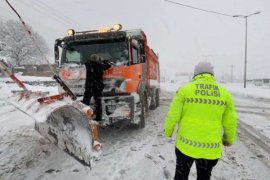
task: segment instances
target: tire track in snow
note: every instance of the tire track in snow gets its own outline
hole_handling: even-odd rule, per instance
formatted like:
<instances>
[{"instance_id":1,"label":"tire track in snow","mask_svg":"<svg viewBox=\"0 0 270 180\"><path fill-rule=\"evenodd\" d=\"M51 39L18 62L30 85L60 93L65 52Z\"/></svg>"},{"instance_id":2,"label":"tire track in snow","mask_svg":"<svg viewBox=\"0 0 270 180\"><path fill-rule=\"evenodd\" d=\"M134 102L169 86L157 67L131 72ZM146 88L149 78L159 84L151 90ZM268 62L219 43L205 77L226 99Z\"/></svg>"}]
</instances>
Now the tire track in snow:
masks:
<instances>
[{"instance_id":1,"label":"tire track in snow","mask_svg":"<svg viewBox=\"0 0 270 180\"><path fill-rule=\"evenodd\" d=\"M269 155L270 149L270 139L264 136L260 133L250 126L243 123L238 123L238 127L241 133L242 133L242 137L240 134L240 137L244 143L245 142L247 141L247 138L252 141L255 146L255 144L258 146L265 152L267 152L266 154L262 152L261 154L265 154L261 156L260 153L258 153L258 151L255 152L259 158L264 164L270 168L270 153ZM254 153L254 148L252 148L249 146L248 145L249 149L251 149ZM257 149L259 149L258 147Z\"/></svg>"},{"instance_id":2,"label":"tire track in snow","mask_svg":"<svg viewBox=\"0 0 270 180\"><path fill-rule=\"evenodd\" d=\"M268 109L268 107L260 106L255 106L241 105L238 104L234 106L237 108L243 108L248 109L246 108L251 109L267 110L270 110L270 106Z\"/></svg>"},{"instance_id":3,"label":"tire track in snow","mask_svg":"<svg viewBox=\"0 0 270 180\"><path fill-rule=\"evenodd\" d=\"M270 115L270 113L261 112L257 112L245 110L239 110L238 108L237 112L240 113L249 114L260 115L265 117L269 117Z\"/></svg>"},{"instance_id":4,"label":"tire track in snow","mask_svg":"<svg viewBox=\"0 0 270 180\"><path fill-rule=\"evenodd\" d=\"M127 127L114 130L109 128L109 132L101 132L103 140L101 138L101 142L103 141L104 145L104 149L103 153L105 154L106 158L110 158L111 153L113 153L113 156L117 156L117 160L112 163L110 167L106 167L106 174L113 179L123 179L127 178L126 176L133 167L138 163L145 159L145 154L151 151L153 145L156 140L158 133L156 132L163 132L162 127L164 119L163 117L166 111L167 111L167 107L162 105L153 111L149 110L147 114L146 121L146 127L142 129L138 129L131 127L125 126ZM114 147L110 147L113 143ZM123 137L125 139L123 142Z\"/></svg>"}]
</instances>

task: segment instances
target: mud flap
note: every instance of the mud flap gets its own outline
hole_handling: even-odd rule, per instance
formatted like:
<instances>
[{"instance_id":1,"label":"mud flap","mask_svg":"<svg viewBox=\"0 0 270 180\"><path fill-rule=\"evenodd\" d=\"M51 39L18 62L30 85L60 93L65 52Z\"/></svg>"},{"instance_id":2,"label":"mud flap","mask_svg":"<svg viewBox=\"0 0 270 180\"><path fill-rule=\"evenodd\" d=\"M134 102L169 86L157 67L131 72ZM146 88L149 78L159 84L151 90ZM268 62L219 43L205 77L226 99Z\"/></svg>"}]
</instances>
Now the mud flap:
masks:
<instances>
[{"instance_id":1,"label":"mud flap","mask_svg":"<svg viewBox=\"0 0 270 180\"><path fill-rule=\"evenodd\" d=\"M91 167L91 161L95 158L94 153L92 148L92 144L91 129L87 118L77 109L71 105L67 105L56 108L52 111L45 122L41 122L35 121L35 129L43 136L47 138L53 142L61 149L76 159L84 165Z\"/></svg>"}]
</instances>

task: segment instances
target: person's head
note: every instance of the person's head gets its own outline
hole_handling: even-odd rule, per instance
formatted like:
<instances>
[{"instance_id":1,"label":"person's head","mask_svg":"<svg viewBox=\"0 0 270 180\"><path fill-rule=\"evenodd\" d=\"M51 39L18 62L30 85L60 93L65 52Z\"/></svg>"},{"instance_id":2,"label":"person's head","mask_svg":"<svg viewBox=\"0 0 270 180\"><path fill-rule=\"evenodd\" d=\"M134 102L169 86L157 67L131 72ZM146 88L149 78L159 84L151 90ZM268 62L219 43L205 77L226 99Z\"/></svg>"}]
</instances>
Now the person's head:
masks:
<instances>
[{"instance_id":1,"label":"person's head","mask_svg":"<svg viewBox=\"0 0 270 180\"><path fill-rule=\"evenodd\" d=\"M91 54L90 56L90 60L97 63L101 63L101 59L100 56L99 56L96 54Z\"/></svg>"},{"instance_id":2,"label":"person's head","mask_svg":"<svg viewBox=\"0 0 270 180\"><path fill-rule=\"evenodd\" d=\"M207 73L213 75L214 77L214 69L212 65L210 64L212 63L206 62L200 62L195 66L194 73L194 77L199 74Z\"/></svg>"}]
</instances>

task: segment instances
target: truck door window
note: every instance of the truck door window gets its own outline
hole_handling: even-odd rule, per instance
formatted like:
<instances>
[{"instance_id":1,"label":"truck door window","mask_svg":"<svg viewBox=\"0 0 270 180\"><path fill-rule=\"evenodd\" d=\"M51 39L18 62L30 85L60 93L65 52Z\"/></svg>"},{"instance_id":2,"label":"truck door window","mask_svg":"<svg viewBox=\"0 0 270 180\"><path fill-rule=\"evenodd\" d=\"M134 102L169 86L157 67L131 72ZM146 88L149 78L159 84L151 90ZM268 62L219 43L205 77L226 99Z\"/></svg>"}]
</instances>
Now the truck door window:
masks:
<instances>
[{"instance_id":1,"label":"truck door window","mask_svg":"<svg viewBox=\"0 0 270 180\"><path fill-rule=\"evenodd\" d=\"M139 47L138 45L139 49L140 54L139 52L140 56L139 54L140 60L141 61L139 62L144 63L146 58L145 56L145 52L144 47L143 40L140 40L139 42Z\"/></svg>"},{"instance_id":2,"label":"truck door window","mask_svg":"<svg viewBox=\"0 0 270 180\"><path fill-rule=\"evenodd\" d=\"M139 63L139 59L137 58L139 58L138 54L138 50L134 47L132 47L132 64L138 64Z\"/></svg>"}]
</instances>

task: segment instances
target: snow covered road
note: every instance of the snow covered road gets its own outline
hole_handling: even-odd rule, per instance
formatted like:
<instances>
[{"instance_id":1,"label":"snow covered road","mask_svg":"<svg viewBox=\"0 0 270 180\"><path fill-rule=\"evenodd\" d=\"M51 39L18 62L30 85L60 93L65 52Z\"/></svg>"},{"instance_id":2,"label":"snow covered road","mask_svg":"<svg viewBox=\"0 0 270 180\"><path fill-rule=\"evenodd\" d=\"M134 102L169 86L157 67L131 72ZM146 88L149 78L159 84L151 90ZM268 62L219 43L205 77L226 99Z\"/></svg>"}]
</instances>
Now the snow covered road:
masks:
<instances>
[{"instance_id":1,"label":"snow covered road","mask_svg":"<svg viewBox=\"0 0 270 180\"><path fill-rule=\"evenodd\" d=\"M270 173L269 169L270 165L270 104L268 99L254 98L247 98L238 95L234 95L234 99L236 106L239 121L238 126L239 134L239 138L249 149L255 157L251 157L251 159L258 158L268 167L268 173ZM254 169L255 172L256 166L250 163ZM260 169L257 169L257 172L265 172ZM256 174L259 176L261 173Z\"/></svg>"},{"instance_id":2,"label":"snow covered road","mask_svg":"<svg viewBox=\"0 0 270 180\"><path fill-rule=\"evenodd\" d=\"M86 179L101 180L139 180L173 179L175 166L174 143L174 138L163 138L163 124L173 92L163 91L161 97L161 105L157 110L148 112L147 116L146 127L143 129L138 129L123 124L119 124L114 127L108 127L100 130L100 140L103 145L103 153L99 161L95 162L94 166L91 170L85 167L69 156L61 151L55 146L39 135L33 128L33 120L23 113L5 102L4 99L0 99L0 179L4 180L9 179L15 180L20 179L77 179L82 180ZM238 137L235 144L232 147L224 148L223 155L218 164L213 171L213 180L230 179L254 179L263 180L267 179L270 172L270 154L266 144L263 144L257 140L260 139L264 142L263 137L269 140L269 103L260 99L249 99L236 95L234 97L239 119ZM194 165L190 175L190 179L196 179L196 173Z\"/></svg>"}]
</instances>

